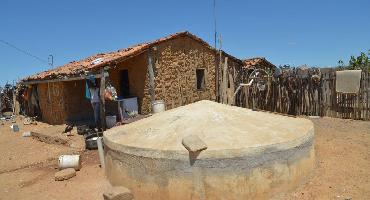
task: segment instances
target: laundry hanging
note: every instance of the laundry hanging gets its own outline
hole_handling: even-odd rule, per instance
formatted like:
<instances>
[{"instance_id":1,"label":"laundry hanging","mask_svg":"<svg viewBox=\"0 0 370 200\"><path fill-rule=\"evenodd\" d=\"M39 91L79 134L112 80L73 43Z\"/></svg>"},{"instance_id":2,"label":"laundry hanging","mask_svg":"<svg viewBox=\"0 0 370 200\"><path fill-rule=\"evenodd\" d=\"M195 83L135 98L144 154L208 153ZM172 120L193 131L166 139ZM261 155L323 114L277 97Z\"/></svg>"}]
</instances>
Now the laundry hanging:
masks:
<instances>
[{"instance_id":1,"label":"laundry hanging","mask_svg":"<svg viewBox=\"0 0 370 200\"><path fill-rule=\"evenodd\" d=\"M359 70L345 70L343 71L336 71L336 92L341 93L358 93L360 88L361 72L363 71Z\"/></svg>"},{"instance_id":2,"label":"laundry hanging","mask_svg":"<svg viewBox=\"0 0 370 200\"><path fill-rule=\"evenodd\" d=\"M87 77L85 81L85 98L89 100L91 100L91 94L89 89L89 85L88 83L89 81L94 84L96 83L95 77L91 75Z\"/></svg>"}]
</instances>

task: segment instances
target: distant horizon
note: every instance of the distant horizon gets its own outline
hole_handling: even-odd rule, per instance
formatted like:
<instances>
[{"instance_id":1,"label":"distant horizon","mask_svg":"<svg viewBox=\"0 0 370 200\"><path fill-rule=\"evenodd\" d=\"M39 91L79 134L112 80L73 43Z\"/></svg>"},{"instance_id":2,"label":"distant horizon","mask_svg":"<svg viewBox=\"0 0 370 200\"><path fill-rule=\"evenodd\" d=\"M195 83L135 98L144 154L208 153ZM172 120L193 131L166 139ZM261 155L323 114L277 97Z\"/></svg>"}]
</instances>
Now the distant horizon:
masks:
<instances>
[{"instance_id":1,"label":"distant horizon","mask_svg":"<svg viewBox=\"0 0 370 200\"><path fill-rule=\"evenodd\" d=\"M155 2L145 0L124 2L113 0L107 4L96 0L75 2L71 0L50 2L25 2L18 0L5 0L2 4L3 9L0 13L0 23L2 27L0 34L0 39L14 46L14 48L0 41L0 69L4 72L0 74L0 85L20 79L36 73L50 69L47 63L50 53L54 58L54 68L58 67L73 61L78 61L91 55L113 51L131 46L135 44L154 40L177 32L188 31L206 41L209 45L214 46L214 25L213 0L205 1L185 1L169 2L164 0ZM216 0L216 13L217 31L222 39L222 49L229 54L240 59L256 57L264 57L276 66L288 64L294 66L307 65L313 67L336 67L340 59L347 63L351 55L358 56L362 51L367 53L370 48L370 26L365 26L370 20L370 2L365 0L338 2L334 0L328 0L324 2L318 0L293 2L286 0L274 2L264 0L256 2L244 1L238 1L228 2Z\"/></svg>"}]
</instances>

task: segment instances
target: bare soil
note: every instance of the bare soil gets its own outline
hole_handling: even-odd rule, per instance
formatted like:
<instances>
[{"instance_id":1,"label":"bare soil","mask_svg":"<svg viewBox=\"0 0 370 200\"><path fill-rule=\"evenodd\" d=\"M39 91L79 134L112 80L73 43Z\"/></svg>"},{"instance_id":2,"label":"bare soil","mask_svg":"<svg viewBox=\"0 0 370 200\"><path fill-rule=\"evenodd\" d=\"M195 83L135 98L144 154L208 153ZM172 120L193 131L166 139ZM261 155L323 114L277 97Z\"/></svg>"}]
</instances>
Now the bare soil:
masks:
<instances>
[{"instance_id":1,"label":"bare soil","mask_svg":"<svg viewBox=\"0 0 370 200\"><path fill-rule=\"evenodd\" d=\"M315 126L315 139L316 167L311 176L307 178L306 182L299 186L296 190L289 193L276 195L273 199L331 199L370 199L370 122L359 121L328 118L312 119Z\"/></svg>"},{"instance_id":2,"label":"bare soil","mask_svg":"<svg viewBox=\"0 0 370 200\"><path fill-rule=\"evenodd\" d=\"M0 127L0 200L12 199L84 199L88 200L97 199L103 199L102 193L110 186L104 175L104 171L100 168L99 163L98 155L96 150L90 151L81 151L80 147L77 148L73 145L62 145L57 142L55 144L51 141L42 142L37 139L30 137L22 137L22 133L26 131L44 132L48 132L56 138L66 138L66 140L72 140L79 144L82 136L77 135L74 129L74 136L68 137L62 134L63 126L52 126L42 123L35 125L23 125L22 120L18 119L17 123L21 127L19 132L13 133L10 128L11 122L7 122ZM54 181L54 175L58 171L58 156L66 154L74 154L80 153L82 161L82 167L75 177L65 181Z\"/></svg>"},{"instance_id":3,"label":"bare soil","mask_svg":"<svg viewBox=\"0 0 370 200\"><path fill-rule=\"evenodd\" d=\"M61 154L76 153L76 148L63 145L45 143L32 138L25 138L20 135L27 130L49 130L50 126L42 123L35 125L23 126L20 122L20 132L14 134L9 127L12 122L8 122L0 126L0 200L13 199L103 199L102 195L109 185L100 166L97 151L79 151L82 158L82 169L78 171L76 176L66 181L54 181L54 175L57 170L57 159ZM324 118L312 119L315 125L315 147L317 164L313 173L293 191L283 194L276 194L272 199L364 199L370 199L370 122ZM82 136L74 135L75 139Z\"/></svg>"}]
</instances>

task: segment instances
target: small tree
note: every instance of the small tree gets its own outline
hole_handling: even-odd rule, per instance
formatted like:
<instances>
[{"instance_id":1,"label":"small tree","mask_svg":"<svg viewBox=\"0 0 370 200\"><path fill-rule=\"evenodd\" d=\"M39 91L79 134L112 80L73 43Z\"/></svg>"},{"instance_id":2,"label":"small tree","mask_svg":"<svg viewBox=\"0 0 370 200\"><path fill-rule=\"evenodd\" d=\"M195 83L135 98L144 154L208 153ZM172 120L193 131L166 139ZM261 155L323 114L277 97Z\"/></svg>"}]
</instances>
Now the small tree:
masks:
<instances>
[{"instance_id":1,"label":"small tree","mask_svg":"<svg viewBox=\"0 0 370 200\"><path fill-rule=\"evenodd\" d=\"M370 70L370 57L369 59L370 53L370 49L367 54L363 52L358 56L357 57L353 56L351 56L349 62L347 66L345 66L343 61L341 60L338 61L338 68L341 69L358 70Z\"/></svg>"}]
</instances>

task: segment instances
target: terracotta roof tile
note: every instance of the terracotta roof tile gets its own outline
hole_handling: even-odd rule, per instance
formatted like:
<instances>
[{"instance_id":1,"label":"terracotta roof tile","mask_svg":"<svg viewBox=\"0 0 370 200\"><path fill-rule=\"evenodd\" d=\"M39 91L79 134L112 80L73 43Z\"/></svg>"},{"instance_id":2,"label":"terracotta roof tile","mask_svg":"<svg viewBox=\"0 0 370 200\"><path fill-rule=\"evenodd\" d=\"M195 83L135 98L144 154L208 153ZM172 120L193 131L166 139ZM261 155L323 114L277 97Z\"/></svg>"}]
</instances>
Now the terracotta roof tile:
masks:
<instances>
[{"instance_id":1,"label":"terracotta roof tile","mask_svg":"<svg viewBox=\"0 0 370 200\"><path fill-rule=\"evenodd\" d=\"M253 58L245 59L243 61L243 68L251 68L265 65L266 67L266 65L271 67L272 68L276 67L276 66L267 60L263 57L257 57Z\"/></svg>"},{"instance_id":2,"label":"terracotta roof tile","mask_svg":"<svg viewBox=\"0 0 370 200\"><path fill-rule=\"evenodd\" d=\"M186 31L173 34L150 42L138 44L127 48L121 49L117 51L105 53L100 53L86 58L79 61L73 61L59 67L32 75L23 79L22 81L42 80L55 79L61 79L69 77L78 76L85 73L85 71L92 71L100 69L102 67L129 57L137 55L147 50L150 46L181 36L188 36L196 40L209 48L216 50L209 45L209 44L198 37ZM102 62L95 64L91 63L98 58L102 58ZM234 57L230 56L234 59L241 61Z\"/></svg>"}]
</instances>

